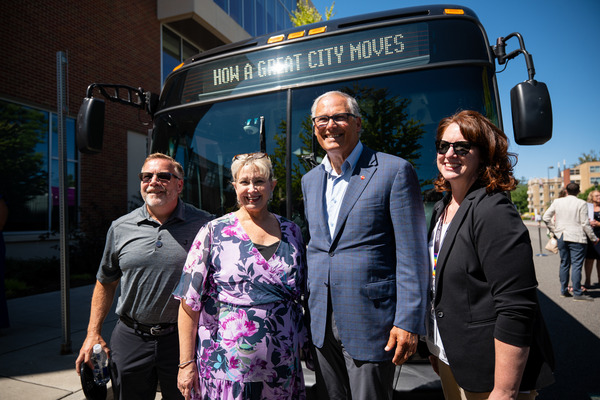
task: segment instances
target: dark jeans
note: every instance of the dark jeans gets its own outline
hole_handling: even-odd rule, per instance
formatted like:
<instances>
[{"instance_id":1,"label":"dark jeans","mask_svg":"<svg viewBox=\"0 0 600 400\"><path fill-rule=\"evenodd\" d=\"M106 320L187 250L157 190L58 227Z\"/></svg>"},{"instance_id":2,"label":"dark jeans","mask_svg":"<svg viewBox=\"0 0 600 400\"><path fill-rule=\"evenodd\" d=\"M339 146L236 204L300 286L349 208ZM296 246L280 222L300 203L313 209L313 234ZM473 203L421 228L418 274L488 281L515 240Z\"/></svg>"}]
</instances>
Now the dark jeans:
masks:
<instances>
[{"instance_id":1,"label":"dark jeans","mask_svg":"<svg viewBox=\"0 0 600 400\"><path fill-rule=\"evenodd\" d=\"M561 294L568 294L569 271L571 268L571 279L573 290L573 295L578 296L582 294L581 285L582 269L585 258L587 244L564 241L560 238L557 238L558 247L561 261L560 264L559 275L561 286Z\"/></svg>"},{"instance_id":2,"label":"dark jeans","mask_svg":"<svg viewBox=\"0 0 600 400\"><path fill-rule=\"evenodd\" d=\"M179 357L178 331L162 336L154 336L137 333L132 329L119 320L113 331L110 342L111 354L111 376L115 400L152 400L156 398L157 385L159 381L162 398L166 400L183 400L183 397L177 387L177 380Z\"/></svg>"}]
</instances>

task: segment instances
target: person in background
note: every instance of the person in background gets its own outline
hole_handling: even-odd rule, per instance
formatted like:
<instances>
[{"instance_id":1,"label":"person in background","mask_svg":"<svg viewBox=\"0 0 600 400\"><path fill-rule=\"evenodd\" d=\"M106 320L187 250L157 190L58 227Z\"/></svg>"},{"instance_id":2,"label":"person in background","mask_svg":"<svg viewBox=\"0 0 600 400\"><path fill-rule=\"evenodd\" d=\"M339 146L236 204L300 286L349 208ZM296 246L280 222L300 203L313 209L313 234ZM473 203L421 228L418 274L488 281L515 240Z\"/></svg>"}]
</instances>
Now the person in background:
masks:
<instances>
[{"instance_id":1,"label":"person in background","mask_svg":"<svg viewBox=\"0 0 600 400\"><path fill-rule=\"evenodd\" d=\"M482 115L474 111L462 111L452 116L442 119L438 126L436 140L438 176L434 183L437 190L446 194L434 207L429 232L429 250L431 262L431 307L426 341L433 369L440 375L445 399L535 399L538 389L551 383L554 360L552 348L540 309L536 291L537 286L529 234L516 209L505 192L513 190L517 183L513 175L513 154L507 152L508 144L507 136Z\"/></svg>"},{"instance_id":2,"label":"person in background","mask_svg":"<svg viewBox=\"0 0 600 400\"><path fill-rule=\"evenodd\" d=\"M597 276L598 280L596 285L600 285L600 255L597 251L592 242L588 240L585 263L584 264L585 279L584 283L584 287L589 288L592 286L592 273L595 262L596 265ZM587 201L588 205L588 217L593 231L596 236L600 238L600 191L596 190L592 190L588 195Z\"/></svg>"},{"instance_id":3,"label":"person in background","mask_svg":"<svg viewBox=\"0 0 600 400\"><path fill-rule=\"evenodd\" d=\"M581 277L587 246L588 239L594 244L598 243L598 239L594 233L590 224L588 213L588 207L586 202L576 197L579 193L579 187L577 183L571 182L566 186L567 196L555 199L544 214L543 219L549 229L557 239L560 257L559 277L561 285L561 297L571 297L575 300L582 301L594 301L591 297L583 293L581 285ZM570 269L571 270L572 296L568 286Z\"/></svg>"},{"instance_id":4,"label":"person in background","mask_svg":"<svg viewBox=\"0 0 600 400\"><path fill-rule=\"evenodd\" d=\"M236 192L239 209L210 222L198 232L184 267L180 282L173 294L181 300L179 312L180 357L178 386L185 399L249 400L254 399L305 399L305 387L299 353L307 340L300 301L305 289L305 248L299 227L287 219L269 212L267 206L276 184L270 159L265 153L251 153L234 156L231 168L233 186Z\"/></svg>"},{"instance_id":5,"label":"person in background","mask_svg":"<svg viewBox=\"0 0 600 400\"><path fill-rule=\"evenodd\" d=\"M89 363L93 345L99 343L110 356L112 386L115 399L129 400L142 399L155 400L158 382L163 399L182 399L177 384L179 349L177 330L177 317L178 303L171 295L181 275L181 271L194 236L201 226L211 219L211 215L181 201L179 196L183 188L183 169L179 163L167 155L155 153L147 157L139 175L141 181L140 188L145 204L113 222L107 234L104 253L97 275L97 281L93 292L90 317L87 334L76 361L76 369L79 374L81 363ZM102 325L110 309L119 283L120 291L116 311L120 318L112 333L109 347L101 335Z\"/></svg>"},{"instance_id":6,"label":"person in background","mask_svg":"<svg viewBox=\"0 0 600 400\"><path fill-rule=\"evenodd\" d=\"M10 324L9 320L8 309L6 298L5 274L6 268L5 261L6 251L3 232L8 216L8 207L2 195L0 193L0 329L4 329L9 328Z\"/></svg>"},{"instance_id":7,"label":"person in background","mask_svg":"<svg viewBox=\"0 0 600 400\"><path fill-rule=\"evenodd\" d=\"M426 249L426 224L418 179L412 165L404 159L367 148L359 140L362 124L359 107L355 99L347 94L335 91L323 94L314 101L311 111L315 137L327 154L322 163L304 175L302 182L303 195L310 236L307 253L311 331L317 355L316 371L322 372L322 380L330 399L377 400L392 399L394 378L399 369L394 365L402 365L416 350L419 334L424 334L428 284L428 265Z\"/></svg>"}]
</instances>

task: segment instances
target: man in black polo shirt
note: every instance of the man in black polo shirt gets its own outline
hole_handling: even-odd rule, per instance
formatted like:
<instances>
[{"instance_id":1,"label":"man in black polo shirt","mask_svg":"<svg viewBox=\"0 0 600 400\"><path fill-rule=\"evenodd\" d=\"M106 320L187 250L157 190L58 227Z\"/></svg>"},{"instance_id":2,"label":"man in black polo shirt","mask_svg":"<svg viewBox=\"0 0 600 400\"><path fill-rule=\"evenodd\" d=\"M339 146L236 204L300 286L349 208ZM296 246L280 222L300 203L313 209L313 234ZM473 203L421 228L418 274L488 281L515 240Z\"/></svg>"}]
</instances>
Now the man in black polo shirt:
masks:
<instances>
[{"instance_id":1,"label":"man in black polo shirt","mask_svg":"<svg viewBox=\"0 0 600 400\"><path fill-rule=\"evenodd\" d=\"M159 381L163 399L183 399L177 387L179 348L176 322L179 303L173 298L172 293L179 280L186 257L195 236L201 227L213 217L209 214L179 200L179 195L183 188L183 170L180 164L170 157L156 152L146 158L140 174L141 190L145 205L114 221L108 231L104 253L97 276L97 280L92 299L90 319L86 337L76 361L76 369L79 374L82 362L89 363L93 345L99 342L111 357L111 377L115 399L131 400L138 399L154 399ZM110 309L119 283L121 284L116 311L120 318L112 333L109 349L101 334L102 325Z\"/></svg>"}]
</instances>

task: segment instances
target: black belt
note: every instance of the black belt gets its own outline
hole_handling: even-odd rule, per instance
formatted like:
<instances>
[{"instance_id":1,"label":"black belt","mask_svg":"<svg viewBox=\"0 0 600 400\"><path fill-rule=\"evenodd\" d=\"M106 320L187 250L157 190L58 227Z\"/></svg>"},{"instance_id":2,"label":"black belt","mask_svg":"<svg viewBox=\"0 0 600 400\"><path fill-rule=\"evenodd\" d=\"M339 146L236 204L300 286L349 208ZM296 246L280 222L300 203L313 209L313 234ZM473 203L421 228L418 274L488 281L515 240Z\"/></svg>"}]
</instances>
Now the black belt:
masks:
<instances>
[{"instance_id":1,"label":"black belt","mask_svg":"<svg viewBox=\"0 0 600 400\"><path fill-rule=\"evenodd\" d=\"M142 324L125 315L121 315L120 320L127 326L135 330L135 331L154 336L161 336L169 334L175 332L177 329L177 324L173 323L167 324L162 324L150 325Z\"/></svg>"}]
</instances>

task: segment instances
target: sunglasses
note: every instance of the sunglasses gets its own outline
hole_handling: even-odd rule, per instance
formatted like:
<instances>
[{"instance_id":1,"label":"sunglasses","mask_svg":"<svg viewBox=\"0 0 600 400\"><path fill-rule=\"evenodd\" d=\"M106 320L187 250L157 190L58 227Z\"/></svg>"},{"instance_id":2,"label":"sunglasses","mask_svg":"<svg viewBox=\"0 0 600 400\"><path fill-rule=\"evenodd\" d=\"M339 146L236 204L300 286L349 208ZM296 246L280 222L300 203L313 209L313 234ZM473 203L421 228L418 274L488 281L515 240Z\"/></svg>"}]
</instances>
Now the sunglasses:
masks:
<instances>
[{"instance_id":1,"label":"sunglasses","mask_svg":"<svg viewBox=\"0 0 600 400\"><path fill-rule=\"evenodd\" d=\"M356 115L349 113L338 113L331 116L323 115L312 118L314 125L319 128L322 128L328 125L330 119L334 121L336 125L341 125L347 123L350 117L356 117Z\"/></svg>"},{"instance_id":2,"label":"sunglasses","mask_svg":"<svg viewBox=\"0 0 600 400\"><path fill-rule=\"evenodd\" d=\"M254 153L245 153L236 155L232 158L232 162L238 160L242 161L251 160L251 159L256 160L264 158L268 158L268 154L266 153L260 152L256 152Z\"/></svg>"},{"instance_id":3,"label":"sunglasses","mask_svg":"<svg viewBox=\"0 0 600 400\"><path fill-rule=\"evenodd\" d=\"M452 146L454 150L454 153L460 156L464 156L469 153L473 145L471 142L465 141L458 141L453 143L442 140L437 140L435 144L436 144L436 149L438 154L446 154Z\"/></svg>"},{"instance_id":4,"label":"sunglasses","mask_svg":"<svg viewBox=\"0 0 600 400\"><path fill-rule=\"evenodd\" d=\"M158 176L157 177L157 180L162 183L166 183L170 181L171 179L172 178L181 179L181 178L169 172L160 172L156 173L148 172L141 172L138 176L143 183L148 183L152 181L154 175Z\"/></svg>"}]
</instances>

